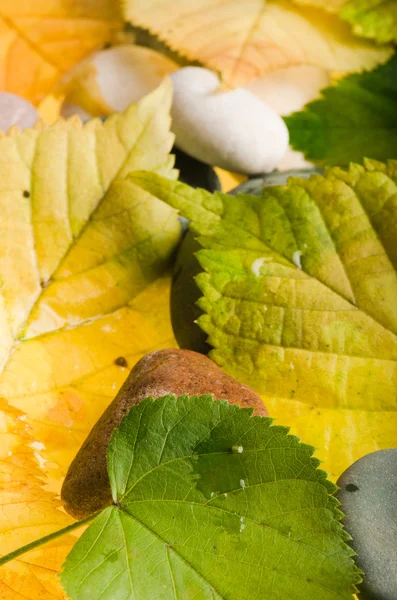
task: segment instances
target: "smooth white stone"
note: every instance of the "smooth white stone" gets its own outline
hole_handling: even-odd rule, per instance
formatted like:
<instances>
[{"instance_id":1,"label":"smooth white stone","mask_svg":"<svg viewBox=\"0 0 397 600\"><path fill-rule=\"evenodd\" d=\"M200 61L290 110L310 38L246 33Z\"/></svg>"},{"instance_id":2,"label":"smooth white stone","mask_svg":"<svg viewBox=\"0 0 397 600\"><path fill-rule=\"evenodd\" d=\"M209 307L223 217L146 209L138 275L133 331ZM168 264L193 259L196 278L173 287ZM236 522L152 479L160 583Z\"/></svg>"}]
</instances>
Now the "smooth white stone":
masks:
<instances>
[{"instance_id":1,"label":"smooth white stone","mask_svg":"<svg viewBox=\"0 0 397 600\"><path fill-rule=\"evenodd\" d=\"M39 118L39 114L33 105L22 97L10 93L2 92L0 95L0 130L7 131L14 125L18 126L21 130L33 126Z\"/></svg>"},{"instance_id":2,"label":"smooth white stone","mask_svg":"<svg viewBox=\"0 0 397 600\"><path fill-rule=\"evenodd\" d=\"M158 52L141 46L127 45L122 45L101 51L94 55L91 61L97 71L96 79L100 93L111 109L115 111L123 111L132 103L136 103L156 88L160 84L164 77L175 71L179 67L176 63Z\"/></svg>"},{"instance_id":3,"label":"smooth white stone","mask_svg":"<svg viewBox=\"0 0 397 600\"><path fill-rule=\"evenodd\" d=\"M240 88L225 92L217 92L220 83L216 74L206 69L195 67L187 67L177 71L171 75L174 89L174 96L172 110L172 129L176 136L176 144L187 153L199 160L238 173L253 174L273 171L288 149L288 131L283 121L276 112L247 89Z\"/></svg>"}]
</instances>

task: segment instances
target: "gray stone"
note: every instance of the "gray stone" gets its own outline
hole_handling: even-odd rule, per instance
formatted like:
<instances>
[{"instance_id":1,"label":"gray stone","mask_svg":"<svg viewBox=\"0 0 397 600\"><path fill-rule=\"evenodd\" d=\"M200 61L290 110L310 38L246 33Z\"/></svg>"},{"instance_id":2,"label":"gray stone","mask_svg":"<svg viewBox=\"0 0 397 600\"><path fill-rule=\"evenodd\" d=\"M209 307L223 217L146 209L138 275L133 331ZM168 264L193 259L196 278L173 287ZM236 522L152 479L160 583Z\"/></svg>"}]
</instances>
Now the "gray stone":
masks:
<instances>
[{"instance_id":1,"label":"gray stone","mask_svg":"<svg viewBox=\"0 0 397 600\"><path fill-rule=\"evenodd\" d=\"M397 448L375 452L365 456L356 462L343 473L338 482L341 489L336 494L342 505L341 509L345 514L344 526L352 538L351 545L357 553L356 562L359 567L365 573L363 582L360 586L360 600L397 600Z\"/></svg>"},{"instance_id":2,"label":"gray stone","mask_svg":"<svg viewBox=\"0 0 397 600\"><path fill-rule=\"evenodd\" d=\"M252 176L247 180L228 193L231 195L236 195L240 193L256 195L261 195L263 188L268 187L286 184L288 179L291 177L299 177L307 180L312 174L322 174L323 172L322 168L313 167L313 168L282 171L276 170L268 174L261 174L256 176Z\"/></svg>"}]
</instances>

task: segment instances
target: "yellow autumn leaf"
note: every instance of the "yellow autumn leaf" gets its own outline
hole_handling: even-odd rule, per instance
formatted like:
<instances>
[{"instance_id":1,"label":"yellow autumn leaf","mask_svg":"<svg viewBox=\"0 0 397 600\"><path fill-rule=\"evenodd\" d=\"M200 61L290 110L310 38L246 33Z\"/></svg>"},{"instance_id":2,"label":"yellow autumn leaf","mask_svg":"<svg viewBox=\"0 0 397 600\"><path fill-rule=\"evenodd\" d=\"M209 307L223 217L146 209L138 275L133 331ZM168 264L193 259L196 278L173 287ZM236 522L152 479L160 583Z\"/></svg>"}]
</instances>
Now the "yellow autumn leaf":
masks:
<instances>
[{"instance_id":1,"label":"yellow autumn leaf","mask_svg":"<svg viewBox=\"0 0 397 600\"><path fill-rule=\"evenodd\" d=\"M64 527L72 523L72 519L58 509L59 503L52 494L43 489L37 459L42 460L38 450L41 446L30 437L29 428L22 413L12 409L3 402L0 406L0 545L2 554L6 554L24 545ZM70 534L30 552L0 568L0 598L10 600L52 600L66 598L56 575L76 538Z\"/></svg>"},{"instance_id":2,"label":"yellow autumn leaf","mask_svg":"<svg viewBox=\"0 0 397 600\"><path fill-rule=\"evenodd\" d=\"M2 0L0 8L0 90L21 95L35 103L39 102L54 86L65 72L91 52L104 45L121 26L118 4L110 0L39 0Z\"/></svg>"},{"instance_id":3,"label":"yellow autumn leaf","mask_svg":"<svg viewBox=\"0 0 397 600\"><path fill-rule=\"evenodd\" d=\"M330 1L324 0L294 0L295 3L299 5L304 5L311 6L323 9L331 13L338 14L344 6L350 0L328 0Z\"/></svg>"},{"instance_id":4,"label":"yellow autumn leaf","mask_svg":"<svg viewBox=\"0 0 397 600\"><path fill-rule=\"evenodd\" d=\"M171 84L167 79L158 89L122 114L115 114L104 123L96 119L83 126L78 119L62 120L49 127L40 122L34 129L21 132L15 129L0 137L0 275L2 283L0 299L0 397L4 407L0 423L8 441L1 445L0 482L5 484L0 496L4 509L0 516L0 531L8 538L1 548L2 555L72 522L58 508L53 496L42 488L43 481L52 492L58 492L68 466L93 425L121 386L134 362L151 350L174 344L168 310L169 278L164 276L171 255L180 237L180 225L175 211L124 179L127 173L143 167L174 177L173 158L168 155L173 143L170 125ZM74 538L70 537L56 540L0 568L0 597L16 600L51 600L65 597L58 582L57 574ZM19 460L25 447L26 462ZM17 434L12 433L16 422L18 426ZM16 480L15 490L9 483Z\"/></svg>"},{"instance_id":5,"label":"yellow autumn leaf","mask_svg":"<svg viewBox=\"0 0 397 600\"><path fill-rule=\"evenodd\" d=\"M147 285L161 275L180 236L180 226L175 212L164 204L135 188L123 176L141 166L171 175L173 159L167 155L174 139L169 130L170 120L171 83L167 81L138 105L133 105L123 114L115 114L105 122L94 120L82 126L78 119L22 132L13 131L0 139L0 210L3 217L1 222L0 277L3 282L0 309L2 340L0 348L0 396L27 413L46 434L47 458L52 461L51 438L55 454L59 455L61 430L54 426L61 423L68 429L83 405L85 420L90 413L90 402L99 403L94 380L99 380L105 394L114 395L117 380L111 373L112 389L106 389L104 372L121 355L143 352L157 342L149 342L156 324L143 328L144 319L140 319L139 297ZM73 448L65 439L67 449L66 467L85 434L85 429ZM33 436L40 441L44 441L33 428ZM104 405L90 419L96 419ZM83 390L77 393L73 385Z\"/></svg>"},{"instance_id":6,"label":"yellow autumn leaf","mask_svg":"<svg viewBox=\"0 0 397 600\"><path fill-rule=\"evenodd\" d=\"M176 50L191 60L198 60L210 68L221 72L226 82L231 85L243 85L271 70L292 65L309 64L335 71L346 72L369 68L387 60L393 50L386 47L380 48L373 44L354 37L348 25L332 14L310 7L298 7L286 0L248 0L243 3L239 0L175 0L170 11L168 0L124 0L124 11L126 18L136 25L147 28Z\"/></svg>"}]
</instances>

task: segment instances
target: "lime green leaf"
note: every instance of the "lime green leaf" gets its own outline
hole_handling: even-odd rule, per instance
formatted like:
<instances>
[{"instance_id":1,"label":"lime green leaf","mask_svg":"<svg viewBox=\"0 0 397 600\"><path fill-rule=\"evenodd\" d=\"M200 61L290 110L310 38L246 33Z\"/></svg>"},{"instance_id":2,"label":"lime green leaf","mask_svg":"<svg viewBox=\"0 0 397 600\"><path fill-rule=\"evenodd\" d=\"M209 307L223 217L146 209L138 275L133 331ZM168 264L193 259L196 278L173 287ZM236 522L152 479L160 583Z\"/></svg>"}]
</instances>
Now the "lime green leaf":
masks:
<instances>
[{"instance_id":1,"label":"lime green leaf","mask_svg":"<svg viewBox=\"0 0 397 600\"><path fill-rule=\"evenodd\" d=\"M341 514L332 495L335 489L312 457L313 449L288 434L288 428L271 426L272 419L252 416L252 411L221 401L214 402L211 396L194 397L169 395L157 400L149 398L133 408L113 437L108 450L108 466L115 506L106 509L81 537L67 558L61 578L64 586L72 600L135 598L141 600L184 598L188 600L245 600L285 598L323 600L351 599L354 587L360 578L352 560L352 550L343 542L348 539L339 522Z\"/></svg>"},{"instance_id":2,"label":"lime green leaf","mask_svg":"<svg viewBox=\"0 0 397 600\"><path fill-rule=\"evenodd\" d=\"M260 391L271 414L292 426L294 433L321 449L321 454L334 478L355 459L370 451L397 445L397 161L387 164L366 161L366 166L352 165L348 170L330 169L325 177L317 175L308 180L289 179L288 185L264 189L262 197L215 195L145 173L132 175L133 181L174 207L190 219L203 247L196 255L204 270L196 280L204 295L199 304L205 313L199 321L213 347L211 357L228 372Z\"/></svg>"},{"instance_id":3,"label":"lime green leaf","mask_svg":"<svg viewBox=\"0 0 397 600\"><path fill-rule=\"evenodd\" d=\"M345 5L341 12L341 17L352 24L354 33L361 36L373 39L380 43L397 42L397 4L395 0L352 0Z\"/></svg>"},{"instance_id":4,"label":"lime green leaf","mask_svg":"<svg viewBox=\"0 0 397 600\"><path fill-rule=\"evenodd\" d=\"M349 76L339 82L337 86L326 88L322 93L323 97L308 104L303 111L284 118L290 133L291 143L296 150L303 151L307 159L323 164L336 165L346 165L350 162L361 162L364 155L381 161L397 157L397 53L386 65L379 67L373 71Z\"/></svg>"}]
</instances>

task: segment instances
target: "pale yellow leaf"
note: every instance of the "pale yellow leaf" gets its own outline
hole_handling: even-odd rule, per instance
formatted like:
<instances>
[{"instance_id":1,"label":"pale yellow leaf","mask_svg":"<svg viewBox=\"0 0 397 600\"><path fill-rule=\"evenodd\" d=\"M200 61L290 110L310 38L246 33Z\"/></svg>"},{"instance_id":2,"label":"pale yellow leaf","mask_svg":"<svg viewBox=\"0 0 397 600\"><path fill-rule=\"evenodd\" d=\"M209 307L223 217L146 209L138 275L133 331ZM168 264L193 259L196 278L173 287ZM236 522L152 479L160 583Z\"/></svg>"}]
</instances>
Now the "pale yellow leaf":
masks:
<instances>
[{"instance_id":1,"label":"pale yellow leaf","mask_svg":"<svg viewBox=\"0 0 397 600\"><path fill-rule=\"evenodd\" d=\"M149 29L177 51L192 60L197 60L210 68L221 72L226 82L231 85L242 85L262 75L269 70L294 65L309 64L335 71L346 72L369 68L387 60L393 50L387 47L380 48L373 44L354 37L349 26L336 16L312 7L299 7L285 0L248 0L243 3L239 0L174 0L171 11L168 0L125 0L124 11L127 19L135 24Z\"/></svg>"}]
</instances>

